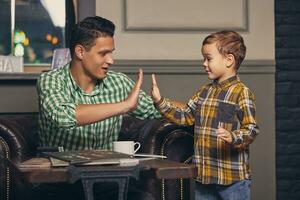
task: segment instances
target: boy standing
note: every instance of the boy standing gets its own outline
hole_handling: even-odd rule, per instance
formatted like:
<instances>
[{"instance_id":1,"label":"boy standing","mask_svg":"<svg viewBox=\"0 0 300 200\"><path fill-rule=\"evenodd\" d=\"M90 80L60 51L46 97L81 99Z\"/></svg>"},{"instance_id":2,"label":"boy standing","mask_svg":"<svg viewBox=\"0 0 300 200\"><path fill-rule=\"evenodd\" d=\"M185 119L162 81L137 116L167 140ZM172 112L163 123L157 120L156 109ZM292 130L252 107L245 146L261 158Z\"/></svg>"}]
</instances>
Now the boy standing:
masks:
<instances>
[{"instance_id":1,"label":"boy standing","mask_svg":"<svg viewBox=\"0 0 300 200\"><path fill-rule=\"evenodd\" d=\"M255 117L255 98L253 93L242 83L237 75L237 71L245 56L246 50L243 39L239 34L233 31L221 31L210 35L205 38L202 45L202 52L204 59L203 67L212 83L203 86L189 101L184 107L176 107L170 100L161 97L154 75L152 75L152 96L157 108L165 118L177 124L181 124L194 125L194 162L198 167L198 176L196 180L196 199L207 200L217 199L230 200L250 200L250 185L249 152L249 145L254 139L259 132Z\"/></svg>"}]
</instances>

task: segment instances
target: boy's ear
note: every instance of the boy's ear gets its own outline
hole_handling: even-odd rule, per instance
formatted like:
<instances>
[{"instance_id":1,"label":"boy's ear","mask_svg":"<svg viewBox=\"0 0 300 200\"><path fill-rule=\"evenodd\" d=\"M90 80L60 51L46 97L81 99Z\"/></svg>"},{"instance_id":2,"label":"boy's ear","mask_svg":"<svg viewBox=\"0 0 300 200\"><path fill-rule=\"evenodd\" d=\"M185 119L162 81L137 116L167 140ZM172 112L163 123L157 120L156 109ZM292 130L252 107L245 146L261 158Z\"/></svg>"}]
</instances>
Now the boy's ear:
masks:
<instances>
[{"instance_id":1,"label":"boy's ear","mask_svg":"<svg viewBox=\"0 0 300 200\"><path fill-rule=\"evenodd\" d=\"M84 51L85 53L85 48L81 45L76 45L75 48L75 54L80 60L83 59Z\"/></svg>"},{"instance_id":2,"label":"boy's ear","mask_svg":"<svg viewBox=\"0 0 300 200\"><path fill-rule=\"evenodd\" d=\"M228 68L232 66L234 66L235 62L235 58L233 54L227 54L226 57L226 65Z\"/></svg>"}]
</instances>

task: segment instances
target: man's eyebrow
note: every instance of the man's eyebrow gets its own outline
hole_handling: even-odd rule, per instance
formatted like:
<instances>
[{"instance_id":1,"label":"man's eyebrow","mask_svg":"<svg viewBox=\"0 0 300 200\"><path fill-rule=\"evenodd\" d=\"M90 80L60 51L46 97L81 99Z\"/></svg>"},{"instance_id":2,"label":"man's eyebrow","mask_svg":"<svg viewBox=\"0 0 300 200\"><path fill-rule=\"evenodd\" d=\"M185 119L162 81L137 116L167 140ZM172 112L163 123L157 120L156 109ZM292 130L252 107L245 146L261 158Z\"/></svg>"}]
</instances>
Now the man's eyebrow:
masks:
<instances>
[{"instance_id":1,"label":"man's eyebrow","mask_svg":"<svg viewBox=\"0 0 300 200\"><path fill-rule=\"evenodd\" d=\"M114 48L112 49L103 49L98 52L100 53L105 53L112 52L116 49Z\"/></svg>"}]
</instances>

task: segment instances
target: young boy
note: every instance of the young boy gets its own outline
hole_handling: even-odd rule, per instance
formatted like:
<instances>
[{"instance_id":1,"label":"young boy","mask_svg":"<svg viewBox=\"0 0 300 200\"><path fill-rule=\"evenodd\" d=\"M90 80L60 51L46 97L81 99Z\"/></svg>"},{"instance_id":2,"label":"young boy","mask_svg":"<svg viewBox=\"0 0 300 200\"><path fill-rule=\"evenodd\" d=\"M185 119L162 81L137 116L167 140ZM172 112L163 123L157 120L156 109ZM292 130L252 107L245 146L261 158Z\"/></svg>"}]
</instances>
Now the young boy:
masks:
<instances>
[{"instance_id":1,"label":"young boy","mask_svg":"<svg viewBox=\"0 0 300 200\"><path fill-rule=\"evenodd\" d=\"M255 117L255 99L254 95L247 86L241 82L237 75L237 71L245 56L246 50L243 39L239 34L233 31L222 31L211 34L204 39L202 46L202 53L204 58L203 67L212 82L202 87L189 101L186 106L180 107L176 107L170 100L161 97L154 75L152 75L152 97L157 108L165 118L177 124L194 125L194 162L198 167L198 176L196 180L196 200L210 200L214 199L233 200L250 200L250 183L249 156L249 145L254 139L259 132Z\"/></svg>"}]
</instances>

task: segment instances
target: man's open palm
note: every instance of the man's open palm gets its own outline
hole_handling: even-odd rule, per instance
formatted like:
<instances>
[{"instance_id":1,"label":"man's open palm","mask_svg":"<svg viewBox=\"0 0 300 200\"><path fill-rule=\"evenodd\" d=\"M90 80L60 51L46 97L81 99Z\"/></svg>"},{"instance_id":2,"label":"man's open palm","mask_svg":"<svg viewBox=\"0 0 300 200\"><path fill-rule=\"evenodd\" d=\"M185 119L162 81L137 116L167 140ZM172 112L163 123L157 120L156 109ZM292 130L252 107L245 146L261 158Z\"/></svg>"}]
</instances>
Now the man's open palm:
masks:
<instances>
[{"instance_id":1,"label":"man's open palm","mask_svg":"<svg viewBox=\"0 0 300 200\"><path fill-rule=\"evenodd\" d=\"M142 69L139 69L139 73L138 78L134 87L130 93L126 100L127 105L129 109L129 111L131 111L135 109L136 109L137 105L138 105L139 93L142 85L143 79L143 73Z\"/></svg>"}]
</instances>

